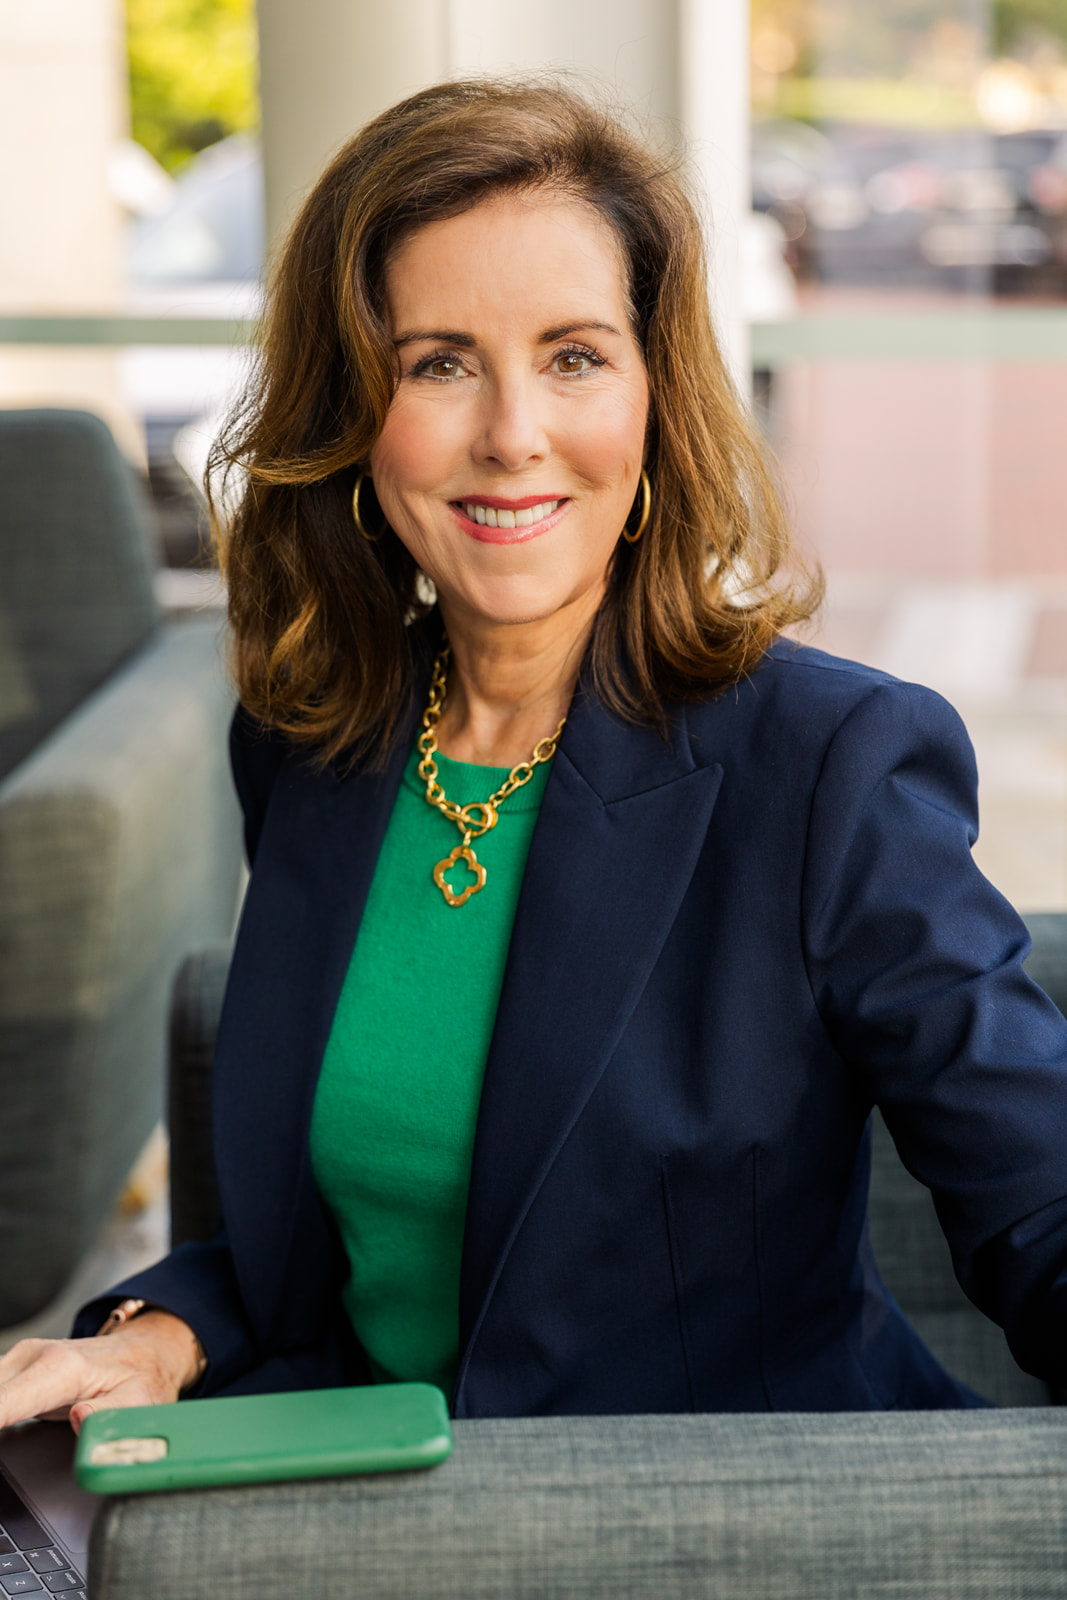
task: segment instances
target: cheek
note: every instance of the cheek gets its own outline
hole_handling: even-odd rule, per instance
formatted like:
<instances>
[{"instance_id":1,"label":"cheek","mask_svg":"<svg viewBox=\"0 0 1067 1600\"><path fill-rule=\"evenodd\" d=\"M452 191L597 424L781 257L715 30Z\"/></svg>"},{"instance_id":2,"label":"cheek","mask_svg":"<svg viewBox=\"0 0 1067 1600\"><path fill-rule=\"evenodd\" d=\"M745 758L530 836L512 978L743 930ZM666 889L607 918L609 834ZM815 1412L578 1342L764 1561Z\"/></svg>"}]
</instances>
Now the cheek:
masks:
<instances>
[{"instance_id":1,"label":"cheek","mask_svg":"<svg viewBox=\"0 0 1067 1600\"><path fill-rule=\"evenodd\" d=\"M439 416L426 416L424 408L393 404L382 431L370 452L371 473L380 492L401 497L431 491L440 481L451 454L446 419Z\"/></svg>"},{"instance_id":2,"label":"cheek","mask_svg":"<svg viewBox=\"0 0 1067 1600\"><path fill-rule=\"evenodd\" d=\"M599 465L600 470L592 474L607 480L629 475L640 466L644 452L648 409L646 395L636 394L620 398L590 415L585 426L575 430L571 436L571 450L575 457L581 452L591 470Z\"/></svg>"},{"instance_id":3,"label":"cheek","mask_svg":"<svg viewBox=\"0 0 1067 1600\"><path fill-rule=\"evenodd\" d=\"M439 498L439 485L446 479L451 454L440 418L426 417L426 408L394 405L387 416L385 426L370 451L369 466L378 499L390 527L418 565L436 580L439 576L440 540L434 537L436 521L426 505L427 497Z\"/></svg>"}]
</instances>

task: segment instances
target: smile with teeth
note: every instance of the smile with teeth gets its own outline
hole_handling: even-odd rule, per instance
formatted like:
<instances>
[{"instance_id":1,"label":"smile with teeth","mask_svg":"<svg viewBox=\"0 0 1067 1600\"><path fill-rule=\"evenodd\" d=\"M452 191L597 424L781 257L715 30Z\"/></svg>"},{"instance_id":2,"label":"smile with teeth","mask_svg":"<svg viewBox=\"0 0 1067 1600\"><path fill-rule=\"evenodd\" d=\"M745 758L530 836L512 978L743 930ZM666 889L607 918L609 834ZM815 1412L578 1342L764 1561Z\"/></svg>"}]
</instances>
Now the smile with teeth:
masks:
<instances>
[{"instance_id":1,"label":"smile with teeth","mask_svg":"<svg viewBox=\"0 0 1067 1600\"><path fill-rule=\"evenodd\" d=\"M460 502L465 515L470 521L493 528L506 528L527 527L543 520L553 513L562 502L558 500L552 500L530 507L514 510Z\"/></svg>"}]
</instances>

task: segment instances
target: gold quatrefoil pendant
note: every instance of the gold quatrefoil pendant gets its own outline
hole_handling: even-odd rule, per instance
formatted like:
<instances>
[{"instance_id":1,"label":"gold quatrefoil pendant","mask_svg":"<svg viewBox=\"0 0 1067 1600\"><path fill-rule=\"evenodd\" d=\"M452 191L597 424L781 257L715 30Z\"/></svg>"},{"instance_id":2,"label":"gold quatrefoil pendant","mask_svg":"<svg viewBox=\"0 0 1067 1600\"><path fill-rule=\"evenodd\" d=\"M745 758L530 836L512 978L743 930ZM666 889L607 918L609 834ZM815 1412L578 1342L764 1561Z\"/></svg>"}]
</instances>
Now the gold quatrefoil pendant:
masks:
<instances>
[{"instance_id":1,"label":"gold quatrefoil pendant","mask_svg":"<svg viewBox=\"0 0 1067 1600\"><path fill-rule=\"evenodd\" d=\"M483 889L486 879L486 868L478 861L473 849L466 845L457 845L448 857L438 862L434 869L433 878L449 906L462 906L472 895ZM458 895L446 880L445 875L460 858L464 860L469 869L475 874L476 881L467 885Z\"/></svg>"}]
</instances>

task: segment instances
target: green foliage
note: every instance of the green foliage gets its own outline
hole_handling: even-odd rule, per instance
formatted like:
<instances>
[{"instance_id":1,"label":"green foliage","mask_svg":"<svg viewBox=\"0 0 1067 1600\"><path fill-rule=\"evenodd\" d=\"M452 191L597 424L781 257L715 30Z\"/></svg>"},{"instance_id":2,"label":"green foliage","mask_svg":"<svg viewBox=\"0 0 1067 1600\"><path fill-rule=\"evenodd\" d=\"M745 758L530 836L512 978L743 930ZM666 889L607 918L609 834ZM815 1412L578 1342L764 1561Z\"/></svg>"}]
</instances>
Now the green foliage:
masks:
<instances>
[{"instance_id":1,"label":"green foliage","mask_svg":"<svg viewBox=\"0 0 1067 1600\"><path fill-rule=\"evenodd\" d=\"M954 30L972 33L986 56L1025 55L1044 39L1067 47L1067 0L750 0L754 31L769 21L792 38L797 48L796 76L804 76L816 70L827 77L869 73L883 78L902 77L910 72L923 40Z\"/></svg>"},{"instance_id":2,"label":"green foliage","mask_svg":"<svg viewBox=\"0 0 1067 1600\"><path fill-rule=\"evenodd\" d=\"M888 79L869 77L842 78L802 77L798 75L781 81L773 106L774 114L817 125L827 122L873 123L883 127L946 128L973 126L977 119L972 95L902 78Z\"/></svg>"},{"instance_id":3,"label":"green foliage","mask_svg":"<svg viewBox=\"0 0 1067 1600\"><path fill-rule=\"evenodd\" d=\"M1047 36L1067 45L1067 0L993 0L992 13L994 47L997 54L1009 54L1025 45L1035 36Z\"/></svg>"},{"instance_id":4,"label":"green foliage","mask_svg":"<svg viewBox=\"0 0 1067 1600\"><path fill-rule=\"evenodd\" d=\"M814 32L820 73L830 76L870 73L882 77L903 77L910 71L917 48L937 29L962 28L980 37L985 31L984 7L969 0L888 0L817 0L812 7Z\"/></svg>"},{"instance_id":5,"label":"green foliage","mask_svg":"<svg viewBox=\"0 0 1067 1600\"><path fill-rule=\"evenodd\" d=\"M253 128L258 124L256 27L253 0L125 0L133 135L171 172L179 168L199 150L233 132Z\"/></svg>"}]
</instances>

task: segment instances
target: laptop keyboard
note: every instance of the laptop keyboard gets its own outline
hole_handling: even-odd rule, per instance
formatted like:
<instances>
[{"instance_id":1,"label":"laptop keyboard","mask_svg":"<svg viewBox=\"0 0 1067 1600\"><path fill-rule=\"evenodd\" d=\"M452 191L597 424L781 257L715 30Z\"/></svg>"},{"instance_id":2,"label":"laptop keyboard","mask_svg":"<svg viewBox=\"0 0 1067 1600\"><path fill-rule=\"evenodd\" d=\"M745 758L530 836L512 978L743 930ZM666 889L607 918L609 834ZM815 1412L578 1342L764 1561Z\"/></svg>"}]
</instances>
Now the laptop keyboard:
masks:
<instances>
[{"instance_id":1,"label":"laptop keyboard","mask_svg":"<svg viewBox=\"0 0 1067 1600\"><path fill-rule=\"evenodd\" d=\"M69 1600L86 1600L84 1577L68 1563L66 1554L51 1541L46 1530L34 1516L4 1476L0 1473L0 1597L33 1594L61 1593Z\"/></svg>"}]
</instances>

